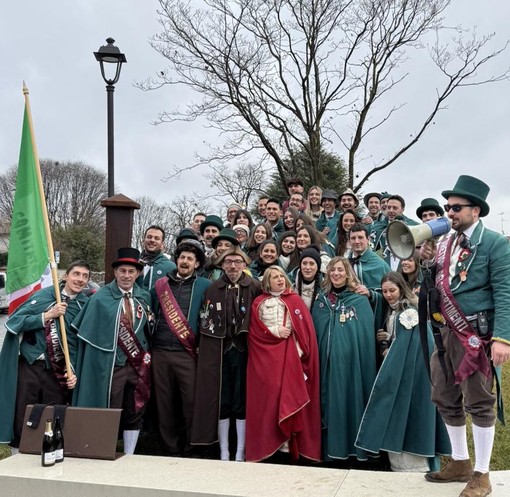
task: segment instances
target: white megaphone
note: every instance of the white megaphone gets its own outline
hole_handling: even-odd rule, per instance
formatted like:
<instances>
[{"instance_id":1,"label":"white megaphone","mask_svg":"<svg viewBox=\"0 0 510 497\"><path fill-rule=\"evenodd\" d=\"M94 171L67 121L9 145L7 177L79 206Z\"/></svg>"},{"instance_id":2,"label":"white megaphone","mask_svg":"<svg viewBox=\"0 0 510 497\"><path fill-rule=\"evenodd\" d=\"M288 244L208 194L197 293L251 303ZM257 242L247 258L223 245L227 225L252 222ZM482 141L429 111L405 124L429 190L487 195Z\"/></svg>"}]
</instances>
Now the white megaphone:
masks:
<instances>
[{"instance_id":1,"label":"white megaphone","mask_svg":"<svg viewBox=\"0 0 510 497\"><path fill-rule=\"evenodd\" d=\"M416 246L429 239L440 236L449 232L451 228L451 220L443 216L438 218L416 226L407 226L404 222L397 220L389 223L386 235L388 245L392 253L398 258L404 260L411 258Z\"/></svg>"}]
</instances>

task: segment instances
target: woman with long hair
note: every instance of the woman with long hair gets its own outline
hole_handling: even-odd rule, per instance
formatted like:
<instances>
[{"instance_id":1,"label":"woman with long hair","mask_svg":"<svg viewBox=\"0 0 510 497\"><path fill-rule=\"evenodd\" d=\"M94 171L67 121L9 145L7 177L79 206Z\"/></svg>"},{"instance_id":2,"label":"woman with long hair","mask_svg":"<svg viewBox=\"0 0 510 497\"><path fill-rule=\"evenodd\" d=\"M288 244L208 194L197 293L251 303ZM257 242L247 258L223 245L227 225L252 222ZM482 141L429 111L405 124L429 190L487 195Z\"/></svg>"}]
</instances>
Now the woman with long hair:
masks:
<instances>
[{"instance_id":1,"label":"woman with long hair","mask_svg":"<svg viewBox=\"0 0 510 497\"><path fill-rule=\"evenodd\" d=\"M244 209L240 209L236 212L232 225L233 226L240 224L243 224L247 226L250 230L251 231L254 225L254 223L252 219L252 217L248 210Z\"/></svg>"},{"instance_id":2,"label":"woman with long hair","mask_svg":"<svg viewBox=\"0 0 510 497\"><path fill-rule=\"evenodd\" d=\"M278 451L289 452L291 460L297 460L300 456L313 461L320 461L321 431L319 385L319 363L316 337L310 314L303 302L290 288L290 283L284 271L279 266L270 266L266 271L262 280L263 294L256 298L252 306L248 343L249 347L247 374L246 437L246 461L260 461L266 459Z\"/></svg>"},{"instance_id":3,"label":"woman with long hair","mask_svg":"<svg viewBox=\"0 0 510 497\"><path fill-rule=\"evenodd\" d=\"M314 226L304 225L296 231L296 240L297 248L300 254L305 249L312 245L314 245L321 248L320 254L322 263L320 268L321 272L325 272L327 264L328 264L331 258L328 253L324 250L322 242L326 238L314 228Z\"/></svg>"},{"instance_id":4,"label":"woman with long hair","mask_svg":"<svg viewBox=\"0 0 510 497\"><path fill-rule=\"evenodd\" d=\"M279 256L278 261L279 266L287 273L289 273L297 267L299 263L299 253L296 244L296 233L293 231L285 231L279 235L277 243L278 252Z\"/></svg>"},{"instance_id":5,"label":"woman with long hair","mask_svg":"<svg viewBox=\"0 0 510 497\"><path fill-rule=\"evenodd\" d=\"M410 259L402 260L398 271L403 277L403 278L415 295L419 295L422 279L422 275L420 263L420 252L416 249Z\"/></svg>"},{"instance_id":6,"label":"woman with long hair","mask_svg":"<svg viewBox=\"0 0 510 497\"><path fill-rule=\"evenodd\" d=\"M294 230L296 221L301 213L294 207L290 205L286 210L283 215L283 222L285 230Z\"/></svg>"},{"instance_id":7,"label":"woman with long hair","mask_svg":"<svg viewBox=\"0 0 510 497\"><path fill-rule=\"evenodd\" d=\"M341 213L337 225L337 234L336 251L336 255L343 257L349 257L350 253L351 253L349 241L349 232L351 228L355 223L359 221L359 217L355 211L351 209L347 209Z\"/></svg>"},{"instance_id":8,"label":"woman with long hair","mask_svg":"<svg viewBox=\"0 0 510 497\"><path fill-rule=\"evenodd\" d=\"M354 455L359 460L366 460L367 456L365 451L355 446L356 437L376 374L374 316L368 297L355 293L360 285L347 259L335 256L328 264L321 289L312 310L312 315L318 340L321 369L321 397L323 436L323 452L325 460L346 459Z\"/></svg>"},{"instance_id":9,"label":"woman with long hair","mask_svg":"<svg viewBox=\"0 0 510 497\"><path fill-rule=\"evenodd\" d=\"M315 228L315 221L305 213L300 213L295 223L295 228L294 228L297 233L298 228L299 229L304 225L306 225L311 226Z\"/></svg>"},{"instance_id":10,"label":"woman with long hair","mask_svg":"<svg viewBox=\"0 0 510 497\"><path fill-rule=\"evenodd\" d=\"M264 240L272 239L272 231L270 225L267 223L259 223L252 229L249 237L246 243L245 242L244 250L250 258L250 259L254 260L257 256L260 245Z\"/></svg>"},{"instance_id":11,"label":"woman with long hair","mask_svg":"<svg viewBox=\"0 0 510 497\"><path fill-rule=\"evenodd\" d=\"M376 379L359 431L356 446L373 453L387 450L392 470L399 471L425 472L438 469L438 456L450 454L451 449L447 432L439 414L431 399L430 382L421 347L417 306L418 299L398 272L391 271L382 278L382 294L388 305L385 327L377 332L377 340L383 352L384 358ZM433 337L429 328L428 339L429 350L433 350Z\"/></svg>"},{"instance_id":12,"label":"woman with long hair","mask_svg":"<svg viewBox=\"0 0 510 497\"><path fill-rule=\"evenodd\" d=\"M323 210L321 204L322 192L322 188L316 185L309 187L307 198L307 207L304 212L308 216L314 221L318 220Z\"/></svg>"},{"instance_id":13,"label":"woman with long hair","mask_svg":"<svg viewBox=\"0 0 510 497\"><path fill-rule=\"evenodd\" d=\"M260 244L257 256L254 261L249 267L252 277L255 278L262 279L264 272L268 267L274 265L278 265L278 250L277 243L272 239L268 239L270 240L265 240Z\"/></svg>"}]
</instances>

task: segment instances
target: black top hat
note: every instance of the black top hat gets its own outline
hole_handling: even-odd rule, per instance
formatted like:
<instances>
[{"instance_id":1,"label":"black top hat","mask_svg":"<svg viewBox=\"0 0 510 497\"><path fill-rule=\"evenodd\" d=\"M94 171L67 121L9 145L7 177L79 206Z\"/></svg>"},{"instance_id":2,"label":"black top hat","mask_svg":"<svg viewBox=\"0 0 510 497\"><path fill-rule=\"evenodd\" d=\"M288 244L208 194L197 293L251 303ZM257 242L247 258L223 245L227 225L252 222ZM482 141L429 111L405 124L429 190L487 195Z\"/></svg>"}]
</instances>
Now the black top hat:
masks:
<instances>
[{"instance_id":1,"label":"black top hat","mask_svg":"<svg viewBox=\"0 0 510 497\"><path fill-rule=\"evenodd\" d=\"M420 220L424 211L434 211L440 216L444 216L444 210L436 199L432 198L426 198L421 201L421 205L417 208L416 213L417 216Z\"/></svg>"},{"instance_id":2,"label":"black top hat","mask_svg":"<svg viewBox=\"0 0 510 497\"><path fill-rule=\"evenodd\" d=\"M381 193L373 192L371 193L369 193L364 196L363 201L365 206L368 207L368 201L373 197L377 197L379 200L380 201L382 197L382 195Z\"/></svg>"},{"instance_id":3,"label":"black top hat","mask_svg":"<svg viewBox=\"0 0 510 497\"><path fill-rule=\"evenodd\" d=\"M138 249L130 247L124 247L118 249L117 260L112 262L112 267L115 268L121 265L131 265L135 267L139 270L143 270L143 265L140 261L140 252Z\"/></svg>"},{"instance_id":4,"label":"black top hat","mask_svg":"<svg viewBox=\"0 0 510 497\"><path fill-rule=\"evenodd\" d=\"M474 177L467 175L460 175L453 189L444 191L443 190L442 195L447 201L450 196L456 196L465 198L480 208L480 217L483 217L489 214L490 208L486 201L490 188L486 183Z\"/></svg>"}]
</instances>

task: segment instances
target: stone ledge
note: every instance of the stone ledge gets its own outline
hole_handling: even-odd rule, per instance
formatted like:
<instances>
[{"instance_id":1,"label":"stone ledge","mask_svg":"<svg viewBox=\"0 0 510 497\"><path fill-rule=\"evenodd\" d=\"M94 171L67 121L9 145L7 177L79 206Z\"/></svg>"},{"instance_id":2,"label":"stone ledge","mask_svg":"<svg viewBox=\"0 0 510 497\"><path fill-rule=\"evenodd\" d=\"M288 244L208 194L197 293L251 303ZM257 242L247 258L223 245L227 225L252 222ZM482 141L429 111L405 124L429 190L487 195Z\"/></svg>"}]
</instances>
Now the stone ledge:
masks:
<instances>
[{"instance_id":1,"label":"stone ledge","mask_svg":"<svg viewBox=\"0 0 510 497\"><path fill-rule=\"evenodd\" d=\"M211 497L216 496L273 497L377 497L381 496L446 497L457 497L463 487L463 483L435 484L426 482L422 474L343 470L297 466L227 462L147 456L125 456L113 461L104 461L68 458L62 463L49 468L41 468L39 456L19 454L0 461L0 487L2 496L31 497L35 495L55 495L89 497L133 497L142 495L146 497ZM491 497L510 496L510 471L491 472L493 491Z\"/></svg>"}]
</instances>

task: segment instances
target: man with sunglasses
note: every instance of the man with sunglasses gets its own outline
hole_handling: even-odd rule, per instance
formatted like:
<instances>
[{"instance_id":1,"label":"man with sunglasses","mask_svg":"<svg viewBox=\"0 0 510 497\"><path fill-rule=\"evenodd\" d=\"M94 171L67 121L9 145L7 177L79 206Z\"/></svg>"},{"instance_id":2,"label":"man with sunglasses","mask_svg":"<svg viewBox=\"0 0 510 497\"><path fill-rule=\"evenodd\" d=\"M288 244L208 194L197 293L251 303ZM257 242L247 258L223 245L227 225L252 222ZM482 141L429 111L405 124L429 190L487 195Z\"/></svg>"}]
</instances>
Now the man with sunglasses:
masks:
<instances>
[{"instance_id":1,"label":"man with sunglasses","mask_svg":"<svg viewBox=\"0 0 510 497\"><path fill-rule=\"evenodd\" d=\"M477 178L461 175L453 189L441 192L446 201L445 210L454 230L440 242L434 255L428 243L421 248L421 256L426 259L435 256L436 268L435 284L440 298L441 316L433 315L434 321L442 321L441 336L445 353L436 348L431 359L432 398L445 422L452 446L452 457L440 471L426 474L427 481L443 483L456 481L469 482L459 497L484 497L490 494L489 465L494 438L495 415L494 410L496 396L493 392L494 372L493 366L499 367L510 358L510 317L508 310L510 303L510 244L502 235L486 228L480 219L490 212L486 200L490 187ZM466 438L466 413L471 415L475 453L475 464L473 469L469 456ZM495 380L499 380L498 367Z\"/></svg>"},{"instance_id":2,"label":"man with sunglasses","mask_svg":"<svg viewBox=\"0 0 510 497\"><path fill-rule=\"evenodd\" d=\"M229 460L229 433L230 419L235 419L237 436L236 461L243 461L245 456L245 414L246 398L247 334L250 322L250 312L253 301L261 292L261 285L259 281L247 275L244 271L251 261L249 257L236 245L224 251L216 263L223 268L224 274L205 291L205 304L200 314L200 345L198 359L196 389L192 434L192 444L209 445L219 440L222 460Z\"/></svg>"}]
</instances>

